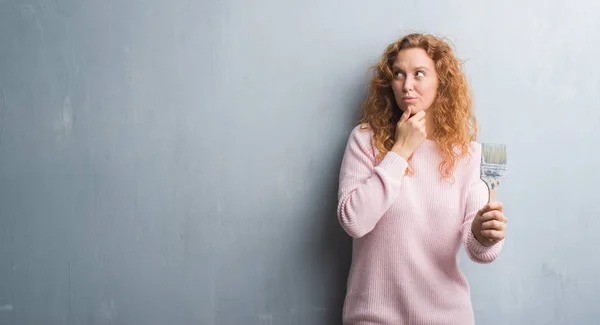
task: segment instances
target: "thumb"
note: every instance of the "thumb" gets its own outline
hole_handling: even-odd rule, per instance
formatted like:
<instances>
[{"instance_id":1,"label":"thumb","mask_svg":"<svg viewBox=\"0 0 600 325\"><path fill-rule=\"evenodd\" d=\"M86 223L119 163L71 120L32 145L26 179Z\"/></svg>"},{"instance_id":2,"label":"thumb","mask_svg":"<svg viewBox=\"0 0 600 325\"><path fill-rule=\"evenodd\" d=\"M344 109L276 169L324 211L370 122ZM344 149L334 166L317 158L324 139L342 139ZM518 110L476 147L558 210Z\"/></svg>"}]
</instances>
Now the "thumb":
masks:
<instances>
[{"instance_id":1,"label":"thumb","mask_svg":"<svg viewBox=\"0 0 600 325\"><path fill-rule=\"evenodd\" d=\"M399 122L402 124L408 120L409 119L411 110L409 106L408 106L402 115Z\"/></svg>"},{"instance_id":2,"label":"thumb","mask_svg":"<svg viewBox=\"0 0 600 325\"><path fill-rule=\"evenodd\" d=\"M479 211L480 214L482 214L489 211L490 209L491 211L490 207L490 203L489 202L485 204Z\"/></svg>"}]
</instances>

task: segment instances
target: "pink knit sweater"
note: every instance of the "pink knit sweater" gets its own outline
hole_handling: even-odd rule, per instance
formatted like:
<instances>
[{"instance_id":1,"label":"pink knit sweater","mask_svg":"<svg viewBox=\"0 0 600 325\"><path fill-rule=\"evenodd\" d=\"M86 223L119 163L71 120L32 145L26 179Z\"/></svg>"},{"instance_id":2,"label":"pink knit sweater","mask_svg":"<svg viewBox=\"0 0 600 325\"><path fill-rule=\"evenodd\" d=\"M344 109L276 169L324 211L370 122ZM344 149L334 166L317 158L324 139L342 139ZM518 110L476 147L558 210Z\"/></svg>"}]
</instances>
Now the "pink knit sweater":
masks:
<instances>
[{"instance_id":1,"label":"pink knit sweater","mask_svg":"<svg viewBox=\"0 0 600 325\"><path fill-rule=\"evenodd\" d=\"M482 246L474 237L471 231L471 223L478 210L487 203L488 193L486 185L479 178L481 145L473 142L472 155L457 162L454 183L441 179L438 168L441 158L437 143L428 139L415 151L411 161L415 174L404 176L408 165L406 160L392 152L387 153L380 162L376 161L377 149L373 146L371 130L357 126L350 135L342 163L340 174L338 217L342 227L353 239L353 253L343 314L343 320L345 325L415 325L420 324L467 325L474 324L469 285L458 265L458 251L462 242L469 258L478 263L490 263L497 257L504 243L500 242L491 247Z\"/></svg>"}]
</instances>

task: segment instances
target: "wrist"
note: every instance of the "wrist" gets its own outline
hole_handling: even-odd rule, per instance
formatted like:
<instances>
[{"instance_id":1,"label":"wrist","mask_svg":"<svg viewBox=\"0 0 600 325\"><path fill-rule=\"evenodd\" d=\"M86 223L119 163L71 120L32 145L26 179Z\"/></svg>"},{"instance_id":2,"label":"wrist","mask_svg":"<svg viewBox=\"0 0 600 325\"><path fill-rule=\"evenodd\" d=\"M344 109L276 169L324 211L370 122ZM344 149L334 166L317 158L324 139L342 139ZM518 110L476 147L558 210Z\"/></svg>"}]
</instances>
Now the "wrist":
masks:
<instances>
[{"instance_id":1,"label":"wrist","mask_svg":"<svg viewBox=\"0 0 600 325\"><path fill-rule=\"evenodd\" d=\"M391 150L393 152L404 158L407 162L410 157L412 153L411 151L407 150L404 146L398 145L394 145Z\"/></svg>"}]
</instances>

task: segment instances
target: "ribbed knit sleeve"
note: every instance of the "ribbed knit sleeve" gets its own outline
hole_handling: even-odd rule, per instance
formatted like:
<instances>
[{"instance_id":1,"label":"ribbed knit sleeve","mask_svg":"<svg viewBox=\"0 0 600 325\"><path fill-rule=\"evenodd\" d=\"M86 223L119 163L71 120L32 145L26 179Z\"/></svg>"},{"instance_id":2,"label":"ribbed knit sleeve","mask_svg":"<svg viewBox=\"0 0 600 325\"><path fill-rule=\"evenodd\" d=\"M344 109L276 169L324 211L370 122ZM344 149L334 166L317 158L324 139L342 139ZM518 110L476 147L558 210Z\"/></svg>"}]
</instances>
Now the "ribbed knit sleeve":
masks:
<instances>
[{"instance_id":1,"label":"ribbed knit sleeve","mask_svg":"<svg viewBox=\"0 0 600 325\"><path fill-rule=\"evenodd\" d=\"M375 164L376 158L372 149L372 131L368 129L362 129L358 126L351 131L342 161L339 178L338 203L337 213L340 224L349 235L355 238L359 238L369 233L396 199L408 164L406 160L397 154L390 152L386 154L379 164Z\"/></svg>"}]
</instances>

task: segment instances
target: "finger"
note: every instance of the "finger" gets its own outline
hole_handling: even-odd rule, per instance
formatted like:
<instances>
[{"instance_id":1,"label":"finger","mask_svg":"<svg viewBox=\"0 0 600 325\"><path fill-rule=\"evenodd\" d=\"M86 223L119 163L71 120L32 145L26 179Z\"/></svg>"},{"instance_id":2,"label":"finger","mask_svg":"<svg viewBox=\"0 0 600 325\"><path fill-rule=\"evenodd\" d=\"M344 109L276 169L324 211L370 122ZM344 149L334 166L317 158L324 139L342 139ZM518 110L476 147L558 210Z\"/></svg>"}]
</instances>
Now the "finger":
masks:
<instances>
[{"instance_id":1,"label":"finger","mask_svg":"<svg viewBox=\"0 0 600 325\"><path fill-rule=\"evenodd\" d=\"M504 231L492 230L482 230L481 232L482 236L489 239L496 240L500 241L500 240L504 239L505 235Z\"/></svg>"},{"instance_id":2,"label":"finger","mask_svg":"<svg viewBox=\"0 0 600 325\"><path fill-rule=\"evenodd\" d=\"M419 121L424 119L425 117L425 111L420 111L413 116L410 118L413 120Z\"/></svg>"},{"instance_id":3,"label":"finger","mask_svg":"<svg viewBox=\"0 0 600 325\"><path fill-rule=\"evenodd\" d=\"M402 124L408 120L410 116L411 109L410 106L406 108L406 109L402 115L400 119L399 123Z\"/></svg>"},{"instance_id":4,"label":"finger","mask_svg":"<svg viewBox=\"0 0 600 325\"><path fill-rule=\"evenodd\" d=\"M411 119L409 122L416 128L421 128L425 127L425 120L421 120Z\"/></svg>"},{"instance_id":5,"label":"finger","mask_svg":"<svg viewBox=\"0 0 600 325\"><path fill-rule=\"evenodd\" d=\"M416 128L425 128L426 124L424 119L422 120L416 120L412 119L408 122L410 123Z\"/></svg>"},{"instance_id":6,"label":"finger","mask_svg":"<svg viewBox=\"0 0 600 325\"><path fill-rule=\"evenodd\" d=\"M503 204L499 201L491 201L484 206L484 209L488 211L491 210L496 210L503 211Z\"/></svg>"},{"instance_id":7,"label":"finger","mask_svg":"<svg viewBox=\"0 0 600 325\"><path fill-rule=\"evenodd\" d=\"M506 224L497 220L492 220L490 221L489 221L482 223L481 228L483 230L505 230L506 228Z\"/></svg>"},{"instance_id":8,"label":"finger","mask_svg":"<svg viewBox=\"0 0 600 325\"><path fill-rule=\"evenodd\" d=\"M505 223L507 222L507 219L503 213L499 211L495 210L491 211L489 211L481 215L481 222L484 222L492 220L496 220L500 222Z\"/></svg>"},{"instance_id":9,"label":"finger","mask_svg":"<svg viewBox=\"0 0 600 325\"><path fill-rule=\"evenodd\" d=\"M499 216L489 216L489 215L484 218L484 217L481 218L481 222L483 225L483 223L495 221L500 223L503 224L507 224L506 219L503 215Z\"/></svg>"},{"instance_id":10,"label":"finger","mask_svg":"<svg viewBox=\"0 0 600 325\"><path fill-rule=\"evenodd\" d=\"M482 222L495 219L501 221L503 220L503 213L497 210L489 210L491 211L484 212L481 216L481 218Z\"/></svg>"},{"instance_id":11,"label":"finger","mask_svg":"<svg viewBox=\"0 0 600 325\"><path fill-rule=\"evenodd\" d=\"M492 210L487 210L487 211L482 213L481 216L481 221L483 222L494 219L497 212L498 211Z\"/></svg>"},{"instance_id":12,"label":"finger","mask_svg":"<svg viewBox=\"0 0 600 325\"><path fill-rule=\"evenodd\" d=\"M425 121L426 113L424 110L420 111L419 113L415 114L416 115L418 114L419 116L418 118L419 120L424 122Z\"/></svg>"}]
</instances>

